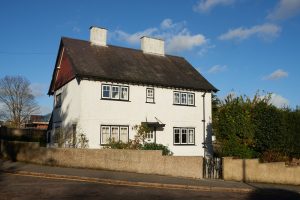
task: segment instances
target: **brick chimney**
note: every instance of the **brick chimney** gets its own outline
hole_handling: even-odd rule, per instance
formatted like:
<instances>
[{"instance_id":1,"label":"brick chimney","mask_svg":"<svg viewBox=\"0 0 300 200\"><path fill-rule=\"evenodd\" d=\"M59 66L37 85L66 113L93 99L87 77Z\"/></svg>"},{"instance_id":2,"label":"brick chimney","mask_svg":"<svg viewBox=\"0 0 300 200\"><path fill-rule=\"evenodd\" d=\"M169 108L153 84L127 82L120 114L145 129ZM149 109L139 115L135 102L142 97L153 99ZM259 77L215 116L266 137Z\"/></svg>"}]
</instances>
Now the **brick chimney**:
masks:
<instances>
[{"instance_id":1,"label":"brick chimney","mask_svg":"<svg viewBox=\"0 0 300 200\"><path fill-rule=\"evenodd\" d=\"M150 37L145 36L141 37L141 48L144 54L145 53L157 55L163 56L165 55L164 46L164 41L160 39L152 38Z\"/></svg>"},{"instance_id":2,"label":"brick chimney","mask_svg":"<svg viewBox=\"0 0 300 200\"><path fill-rule=\"evenodd\" d=\"M93 44L101 46L107 46L107 30L104 28L97 27L95 26L91 26L90 29L90 42Z\"/></svg>"}]
</instances>

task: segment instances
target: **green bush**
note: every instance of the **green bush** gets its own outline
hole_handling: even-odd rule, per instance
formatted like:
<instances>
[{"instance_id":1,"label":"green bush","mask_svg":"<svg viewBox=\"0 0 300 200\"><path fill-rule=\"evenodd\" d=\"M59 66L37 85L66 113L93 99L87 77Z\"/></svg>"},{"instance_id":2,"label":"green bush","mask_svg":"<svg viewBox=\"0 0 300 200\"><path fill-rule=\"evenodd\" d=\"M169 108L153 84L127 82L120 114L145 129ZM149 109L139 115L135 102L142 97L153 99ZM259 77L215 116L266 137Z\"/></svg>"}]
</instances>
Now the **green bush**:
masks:
<instances>
[{"instance_id":1,"label":"green bush","mask_svg":"<svg viewBox=\"0 0 300 200\"><path fill-rule=\"evenodd\" d=\"M162 150L162 154L165 155L173 155L173 154L169 149L168 147L161 144L151 143L145 143L142 147L141 149L144 150Z\"/></svg>"},{"instance_id":2,"label":"green bush","mask_svg":"<svg viewBox=\"0 0 300 200\"><path fill-rule=\"evenodd\" d=\"M259 157L265 161L286 161L286 158L300 158L300 110L298 106L295 110L293 110L287 108L281 109L277 108L270 103L270 99L271 95L259 95L257 92L253 99L246 96L239 96L237 97L230 95L223 101L216 100L214 96L213 115L213 131L216 136L217 140L215 147L215 155L222 156L230 156L242 158L248 158Z\"/></svg>"}]
</instances>

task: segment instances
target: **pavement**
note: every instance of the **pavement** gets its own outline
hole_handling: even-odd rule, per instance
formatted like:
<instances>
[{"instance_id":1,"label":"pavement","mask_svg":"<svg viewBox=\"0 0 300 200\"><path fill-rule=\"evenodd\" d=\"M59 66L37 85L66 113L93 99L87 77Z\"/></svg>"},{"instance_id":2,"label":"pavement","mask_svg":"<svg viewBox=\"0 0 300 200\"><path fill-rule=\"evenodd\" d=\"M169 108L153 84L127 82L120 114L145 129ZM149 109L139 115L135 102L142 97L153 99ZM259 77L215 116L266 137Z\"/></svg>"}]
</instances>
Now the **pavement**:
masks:
<instances>
[{"instance_id":1,"label":"pavement","mask_svg":"<svg viewBox=\"0 0 300 200\"><path fill-rule=\"evenodd\" d=\"M261 189L268 189L292 191L300 194L300 186L288 185L253 183L247 183L231 181L226 181L214 179L191 179L157 175L141 174L129 172L125 172L102 170L84 169L74 168L58 167L39 165L27 163L6 161L0 160L0 173L24 176L38 177L52 179L57 179L80 182L99 183L109 185L117 185L139 187L149 188L176 189L182 190L205 191L228 192L249 193Z\"/></svg>"}]
</instances>

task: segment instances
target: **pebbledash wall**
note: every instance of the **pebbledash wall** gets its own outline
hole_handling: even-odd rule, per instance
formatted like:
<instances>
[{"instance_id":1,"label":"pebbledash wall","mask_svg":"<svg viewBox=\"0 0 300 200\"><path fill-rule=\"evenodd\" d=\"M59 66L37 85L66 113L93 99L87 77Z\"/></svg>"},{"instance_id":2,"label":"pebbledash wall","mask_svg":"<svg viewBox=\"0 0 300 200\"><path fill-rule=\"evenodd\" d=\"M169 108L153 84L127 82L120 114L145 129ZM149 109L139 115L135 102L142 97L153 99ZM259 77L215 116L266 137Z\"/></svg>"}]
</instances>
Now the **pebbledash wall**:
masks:
<instances>
[{"instance_id":1,"label":"pebbledash wall","mask_svg":"<svg viewBox=\"0 0 300 200\"><path fill-rule=\"evenodd\" d=\"M203 158L198 156L197 157L191 156L162 156L162 152L157 150L123 150L101 149L85 149L63 148L51 148L39 147L39 143L25 142L9 142L1 140L1 154L6 157L16 161L22 161L46 165L51 165L69 167L74 167L96 169L101 169L123 171L150 174L166 175L178 177L197 178L202 178L202 170Z\"/></svg>"},{"instance_id":2,"label":"pebbledash wall","mask_svg":"<svg viewBox=\"0 0 300 200\"><path fill-rule=\"evenodd\" d=\"M203 144L203 97L204 92L158 87L154 87L154 99L155 103L146 103L146 89L150 86L115 83L86 80L78 81L74 79L55 92L55 94L62 93L62 106L54 109L53 116L53 126L54 128L59 126L63 128L69 127L73 124L77 124L77 128L87 135L89 142L89 148L101 148L100 143L100 125L122 125L129 126L129 138L133 139L136 132L132 127L146 121L151 122L157 122L156 118L166 125L162 131L156 131L156 142L167 145L176 156L204 156ZM129 101L123 101L105 100L101 99L101 84L112 84L129 86ZM195 128L195 145L174 145L173 127L184 127ZM195 94L195 106L189 106L173 105L173 91L191 92ZM209 134L211 121L211 93L205 93L205 132Z\"/></svg>"},{"instance_id":3,"label":"pebbledash wall","mask_svg":"<svg viewBox=\"0 0 300 200\"><path fill-rule=\"evenodd\" d=\"M287 184L300 185L300 166L286 166L284 162L260 163L259 163L258 159L234 159L230 157L224 157L223 160L223 179L226 180L253 182L275 183L282 184Z\"/></svg>"}]
</instances>

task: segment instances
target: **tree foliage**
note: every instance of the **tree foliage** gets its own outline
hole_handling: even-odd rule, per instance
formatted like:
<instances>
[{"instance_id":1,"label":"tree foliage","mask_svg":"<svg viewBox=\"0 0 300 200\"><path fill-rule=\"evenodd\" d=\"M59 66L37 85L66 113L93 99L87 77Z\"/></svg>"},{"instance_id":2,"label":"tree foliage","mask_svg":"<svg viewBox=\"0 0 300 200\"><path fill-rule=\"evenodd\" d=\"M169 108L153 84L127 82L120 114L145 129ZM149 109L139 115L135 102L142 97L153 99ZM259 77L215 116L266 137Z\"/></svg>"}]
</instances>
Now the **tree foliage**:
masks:
<instances>
[{"instance_id":1,"label":"tree foliage","mask_svg":"<svg viewBox=\"0 0 300 200\"><path fill-rule=\"evenodd\" d=\"M6 76L0 80L0 104L2 104L1 109L1 113L2 117L11 122L11 125L15 127L20 127L22 123L26 121L30 115L39 110L39 108L37 104L30 88L30 83L25 77L19 76Z\"/></svg>"},{"instance_id":2,"label":"tree foliage","mask_svg":"<svg viewBox=\"0 0 300 200\"><path fill-rule=\"evenodd\" d=\"M242 158L248 158L259 157L269 161L276 161L285 159L289 157L300 157L300 114L299 110L279 109L270 104L270 94L261 96L258 92L252 99L246 96L238 96L228 95L223 101L219 101L215 109L213 109L213 129L218 141L215 149L215 153L221 156L232 156Z\"/></svg>"}]
</instances>

